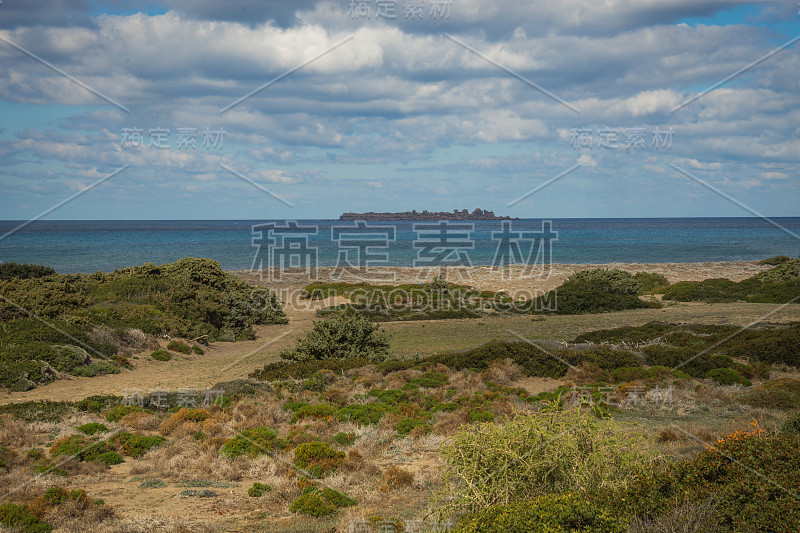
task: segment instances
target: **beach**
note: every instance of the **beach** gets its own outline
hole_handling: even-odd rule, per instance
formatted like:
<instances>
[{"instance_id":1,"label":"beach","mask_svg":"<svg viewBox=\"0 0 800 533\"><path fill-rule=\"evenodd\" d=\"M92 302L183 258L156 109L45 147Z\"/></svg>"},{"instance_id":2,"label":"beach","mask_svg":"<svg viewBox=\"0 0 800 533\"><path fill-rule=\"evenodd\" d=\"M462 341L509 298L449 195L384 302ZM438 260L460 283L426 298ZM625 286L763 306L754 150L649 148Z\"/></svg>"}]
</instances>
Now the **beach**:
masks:
<instances>
[{"instance_id":1,"label":"beach","mask_svg":"<svg viewBox=\"0 0 800 533\"><path fill-rule=\"evenodd\" d=\"M769 269L770 265L760 265L758 261L726 261L722 262L677 263L621 263L599 264L553 264L543 269L540 264L531 269L524 265L512 265L508 268L497 268L487 265L441 269L406 267L371 267L365 272L346 272L333 267L318 267L313 273L299 269L286 269L280 272L238 270L230 271L240 278L256 286L267 287L283 295L299 289L313 282L341 282L397 285L411 283L421 283L432 279L441 272L446 274L447 281L471 286L479 290L504 291L512 295L520 291L532 291L539 293L558 287L572 274L578 271L598 268L619 269L631 272L643 272L663 274L670 283L682 281L701 281L707 279L722 278L739 281ZM292 305L291 300L286 300L287 304Z\"/></svg>"}]
</instances>

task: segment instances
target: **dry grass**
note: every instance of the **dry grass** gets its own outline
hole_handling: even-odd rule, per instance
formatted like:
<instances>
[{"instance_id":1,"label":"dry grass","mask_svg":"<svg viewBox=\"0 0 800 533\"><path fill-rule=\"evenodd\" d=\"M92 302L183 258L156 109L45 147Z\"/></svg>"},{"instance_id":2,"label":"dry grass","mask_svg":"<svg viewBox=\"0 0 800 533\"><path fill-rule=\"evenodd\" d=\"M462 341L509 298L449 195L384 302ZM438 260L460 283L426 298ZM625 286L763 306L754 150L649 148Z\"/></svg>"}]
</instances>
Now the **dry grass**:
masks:
<instances>
[{"instance_id":1,"label":"dry grass","mask_svg":"<svg viewBox=\"0 0 800 533\"><path fill-rule=\"evenodd\" d=\"M385 492L405 487L411 485L414 481L414 475L407 470L392 464L387 467L383 472L382 477L383 484L380 489L381 491Z\"/></svg>"},{"instance_id":2,"label":"dry grass","mask_svg":"<svg viewBox=\"0 0 800 533\"><path fill-rule=\"evenodd\" d=\"M503 386L510 386L524 376L523 368L509 359L502 361L493 361L489 363L489 369L483 373L482 377L483 381L491 381Z\"/></svg>"},{"instance_id":3,"label":"dry grass","mask_svg":"<svg viewBox=\"0 0 800 533\"><path fill-rule=\"evenodd\" d=\"M568 386L572 386L597 382L603 372L602 369L586 361L583 361L580 367L573 366L569 368L564 378L565 381Z\"/></svg>"},{"instance_id":4,"label":"dry grass","mask_svg":"<svg viewBox=\"0 0 800 533\"><path fill-rule=\"evenodd\" d=\"M158 429L162 422L161 418L149 413L141 412L131 412L121 418L118 425L137 431L154 431Z\"/></svg>"}]
</instances>

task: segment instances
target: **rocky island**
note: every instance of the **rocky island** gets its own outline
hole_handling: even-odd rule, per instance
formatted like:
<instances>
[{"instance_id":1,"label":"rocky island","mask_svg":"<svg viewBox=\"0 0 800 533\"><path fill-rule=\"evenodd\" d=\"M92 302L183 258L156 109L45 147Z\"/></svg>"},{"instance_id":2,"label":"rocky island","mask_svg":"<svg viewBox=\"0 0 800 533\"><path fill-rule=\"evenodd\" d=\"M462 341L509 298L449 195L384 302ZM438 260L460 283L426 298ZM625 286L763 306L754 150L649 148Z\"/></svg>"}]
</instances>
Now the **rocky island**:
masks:
<instances>
[{"instance_id":1,"label":"rocky island","mask_svg":"<svg viewBox=\"0 0 800 533\"><path fill-rule=\"evenodd\" d=\"M458 210L454 210L451 212L430 212L426 210L419 212L415 210L403 212L369 212L361 213L347 212L342 214L338 219L342 221L363 220L518 220L518 217L500 216L495 215L493 211L477 208L470 212L466 209Z\"/></svg>"}]
</instances>

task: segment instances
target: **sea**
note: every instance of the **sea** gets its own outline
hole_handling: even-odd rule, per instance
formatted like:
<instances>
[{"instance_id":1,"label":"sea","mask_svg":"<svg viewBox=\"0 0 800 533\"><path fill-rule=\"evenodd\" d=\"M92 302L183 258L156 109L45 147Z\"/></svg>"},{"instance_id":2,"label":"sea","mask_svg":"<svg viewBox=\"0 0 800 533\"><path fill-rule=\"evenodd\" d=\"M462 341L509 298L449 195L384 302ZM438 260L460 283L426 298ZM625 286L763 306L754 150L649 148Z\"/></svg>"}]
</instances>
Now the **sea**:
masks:
<instances>
[{"instance_id":1,"label":"sea","mask_svg":"<svg viewBox=\"0 0 800 533\"><path fill-rule=\"evenodd\" d=\"M369 221L362 224L332 220L72 220L0 221L0 261L48 265L61 273L108 271L147 263L164 264L187 256L217 259L225 270L243 270L277 265L280 257L286 266L307 266L312 261L321 266L350 265L432 266L431 260L449 261L456 258L464 264L481 265L531 262L534 253L542 260L565 264L651 263L756 260L777 255L800 256L800 217L757 218L753 217L723 218L602 218L524 219L508 221Z\"/></svg>"}]
</instances>

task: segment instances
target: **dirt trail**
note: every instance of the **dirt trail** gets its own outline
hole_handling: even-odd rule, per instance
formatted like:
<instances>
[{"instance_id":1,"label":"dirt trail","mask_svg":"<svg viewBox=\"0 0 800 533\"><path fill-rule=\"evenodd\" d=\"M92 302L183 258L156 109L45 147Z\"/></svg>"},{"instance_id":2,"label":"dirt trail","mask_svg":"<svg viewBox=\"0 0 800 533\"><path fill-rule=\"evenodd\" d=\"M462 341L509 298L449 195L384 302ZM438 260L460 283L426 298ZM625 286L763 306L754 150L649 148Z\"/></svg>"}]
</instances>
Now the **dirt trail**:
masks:
<instances>
[{"instance_id":1,"label":"dirt trail","mask_svg":"<svg viewBox=\"0 0 800 533\"><path fill-rule=\"evenodd\" d=\"M331 305L337 305L348 300L338 297L308 303L304 308L284 307L290 324L256 326L256 340L231 343L219 342L205 348L204 355L185 355L171 352L172 360L166 363L153 360L147 352L138 354L138 359L133 360L134 370L124 370L120 373L90 378L69 376L27 392L17 393L0 393L0 404L37 400L74 401L92 395L103 394L124 395L125 389L137 389L141 391L187 389L206 389L219 382L245 377L251 372L270 362L277 360L277 354L282 350L293 346L295 341L310 329L317 309Z\"/></svg>"}]
</instances>

